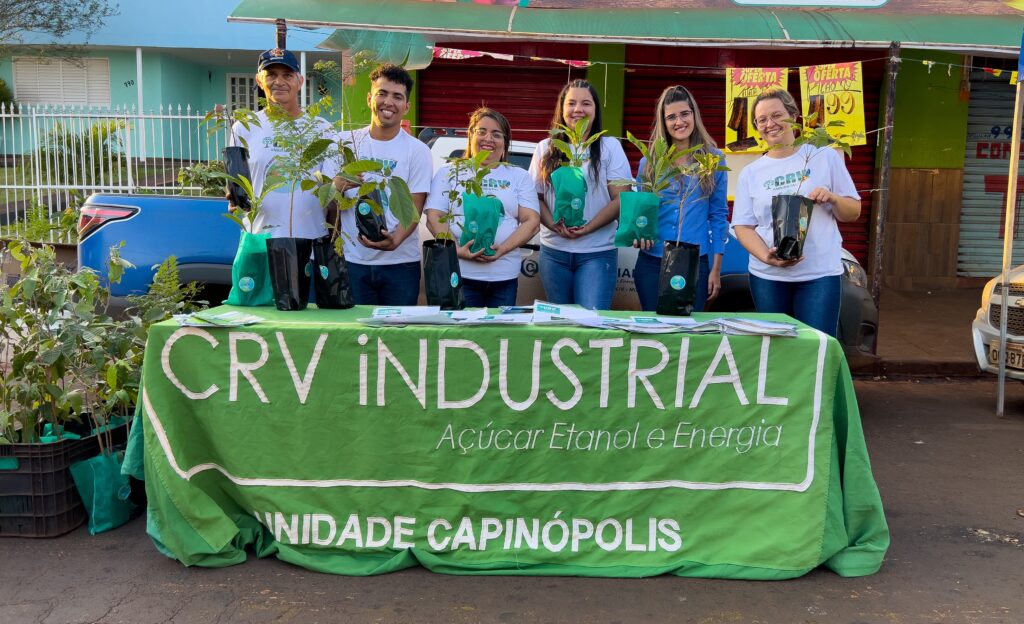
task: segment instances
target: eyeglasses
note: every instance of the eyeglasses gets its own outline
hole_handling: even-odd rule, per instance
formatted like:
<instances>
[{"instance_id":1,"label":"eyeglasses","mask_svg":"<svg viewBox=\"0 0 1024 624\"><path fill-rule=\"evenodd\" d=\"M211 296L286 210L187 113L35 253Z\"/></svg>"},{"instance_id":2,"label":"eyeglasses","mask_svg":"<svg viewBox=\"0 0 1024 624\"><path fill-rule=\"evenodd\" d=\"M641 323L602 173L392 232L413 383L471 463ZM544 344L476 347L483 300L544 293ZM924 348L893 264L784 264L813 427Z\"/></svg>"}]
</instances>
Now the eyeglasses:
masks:
<instances>
[{"instance_id":1,"label":"eyeglasses","mask_svg":"<svg viewBox=\"0 0 1024 624\"><path fill-rule=\"evenodd\" d=\"M754 120L755 127L760 128L768 124L769 122L778 123L784 120L789 120L788 114L784 112L775 112L770 115L765 115L757 117Z\"/></svg>"},{"instance_id":2,"label":"eyeglasses","mask_svg":"<svg viewBox=\"0 0 1024 624\"><path fill-rule=\"evenodd\" d=\"M486 128L480 127L474 131L475 136L479 138L485 138L490 136L491 140L505 142L505 134L498 130L492 131L488 131Z\"/></svg>"},{"instance_id":3,"label":"eyeglasses","mask_svg":"<svg viewBox=\"0 0 1024 624\"><path fill-rule=\"evenodd\" d=\"M693 117L693 110L687 110L677 114L673 113L665 116L665 122L671 123L677 120L685 121Z\"/></svg>"}]
</instances>

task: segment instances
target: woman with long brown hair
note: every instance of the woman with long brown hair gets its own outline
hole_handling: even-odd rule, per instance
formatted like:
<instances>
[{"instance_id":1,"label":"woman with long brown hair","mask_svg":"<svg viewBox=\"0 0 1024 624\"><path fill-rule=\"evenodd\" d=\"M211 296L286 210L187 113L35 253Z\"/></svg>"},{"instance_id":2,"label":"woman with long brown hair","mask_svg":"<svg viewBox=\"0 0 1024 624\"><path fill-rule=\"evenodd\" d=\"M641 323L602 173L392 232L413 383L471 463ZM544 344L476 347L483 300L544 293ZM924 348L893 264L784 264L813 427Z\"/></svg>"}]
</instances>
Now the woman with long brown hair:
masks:
<instances>
[{"instance_id":1,"label":"woman with long brown hair","mask_svg":"<svg viewBox=\"0 0 1024 624\"><path fill-rule=\"evenodd\" d=\"M552 144L552 139L545 139L537 146L530 168L540 199L541 229L540 274L547 298L554 303L579 305L593 309L610 309L617 276L617 255L613 240L619 211L618 194L623 187L610 185L610 181L631 178L630 166L618 139L603 136L591 144L586 153L577 154L583 159L586 185L583 226L568 226L561 220L555 222L553 214L555 196L551 174L566 162L566 156ZM565 133L558 130L558 125L573 127L582 119L586 120L585 137L593 136L602 131L600 102L596 91L586 80L573 80L560 91L552 122L553 138L566 141Z\"/></svg>"}]
</instances>

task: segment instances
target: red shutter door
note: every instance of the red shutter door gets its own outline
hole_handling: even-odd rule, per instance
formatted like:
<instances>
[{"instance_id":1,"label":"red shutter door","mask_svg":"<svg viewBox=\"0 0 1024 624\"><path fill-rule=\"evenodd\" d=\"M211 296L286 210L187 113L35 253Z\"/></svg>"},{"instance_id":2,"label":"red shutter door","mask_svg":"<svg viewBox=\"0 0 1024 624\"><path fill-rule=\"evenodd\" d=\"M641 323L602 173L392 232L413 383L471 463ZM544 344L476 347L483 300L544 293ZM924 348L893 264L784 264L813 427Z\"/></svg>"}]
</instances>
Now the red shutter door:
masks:
<instances>
[{"instance_id":1,"label":"red shutter door","mask_svg":"<svg viewBox=\"0 0 1024 624\"><path fill-rule=\"evenodd\" d=\"M665 87L681 83L694 93L706 128L720 146L724 141L725 115L725 88L724 67L790 67L846 61L862 60L866 126L869 131L879 127L879 105L885 62L881 60L865 61L885 56L878 51L822 50L735 50L711 48L676 48L645 46L628 46L625 86L624 127L638 137L646 140L649 136L657 97ZM862 216L854 223L840 224L845 246L866 267L869 241L871 200L874 186L876 134L868 134L868 145L853 147L853 158L847 160L847 166L863 201ZM799 75L792 71L789 78L789 92L800 98ZM633 146L626 146L628 156L635 169L640 156Z\"/></svg>"},{"instance_id":2,"label":"red shutter door","mask_svg":"<svg viewBox=\"0 0 1024 624\"><path fill-rule=\"evenodd\" d=\"M419 125L426 127L466 128L470 112L481 106L488 106L497 110L509 119L514 140L539 141L547 136L558 93L570 78L570 67L559 63L525 60L522 56L587 60L587 46L532 43L512 44L464 43L437 44L447 47L514 54L518 56L512 63L487 57L463 60L435 59L429 67L418 72L418 105ZM572 69L571 78L585 78L585 70Z\"/></svg>"}]
</instances>

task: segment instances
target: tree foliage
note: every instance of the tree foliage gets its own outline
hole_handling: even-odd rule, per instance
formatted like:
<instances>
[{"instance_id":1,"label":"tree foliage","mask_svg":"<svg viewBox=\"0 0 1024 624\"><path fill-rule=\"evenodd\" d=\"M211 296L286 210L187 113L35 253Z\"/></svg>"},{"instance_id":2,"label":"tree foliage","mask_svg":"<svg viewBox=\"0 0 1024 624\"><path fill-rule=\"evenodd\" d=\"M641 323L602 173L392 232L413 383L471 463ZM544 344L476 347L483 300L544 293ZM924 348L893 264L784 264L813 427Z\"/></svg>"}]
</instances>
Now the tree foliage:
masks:
<instances>
[{"instance_id":1,"label":"tree foliage","mask_svg":"<svg viewBox=\"0 0 1024 624\"><path fill-rule=\"evenodd\" d=\"M24 44L25 35L32 34L50 36L53 44L60 44L60 40L73 32L81 33L84 37L75 43L86 43L89 37L102 26L107 18L117 14L117 5L105 0L0 0L0 53L4 53L9 46Z\"/></svg>"}]
</instances>

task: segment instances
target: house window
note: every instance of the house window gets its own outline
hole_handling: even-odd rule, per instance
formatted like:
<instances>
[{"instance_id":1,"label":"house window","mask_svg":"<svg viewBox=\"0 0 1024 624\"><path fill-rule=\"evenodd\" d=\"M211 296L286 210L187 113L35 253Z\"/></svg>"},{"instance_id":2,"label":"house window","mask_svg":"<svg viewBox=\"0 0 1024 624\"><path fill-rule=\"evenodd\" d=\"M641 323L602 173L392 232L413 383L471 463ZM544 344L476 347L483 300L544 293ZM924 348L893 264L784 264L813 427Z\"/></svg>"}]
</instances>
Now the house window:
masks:
<instances>
[{"instance_id":1,"label":"house window","mask_svg":"<svg viewBox=\"0 0 1024 624\"><path fill-rule=\"evenodd\" d=\"M227 74L227 96L228 108L232 111L241 108L246 108L252 110L257 110L257 102L258 94L254 74Z\"/></svg>"},{"instance_id":2,"label":"house window","mask_svg":"<svg viewBox=\"0 0 1024 624\"><path fill-rule=\"evenodd\" d=\"M57 59L16 57L13 62L15 97L19 102L29 104L55 104L109 107L111 103L109 60L103 58Z\"/></svg>"},{"instance_id":3,"label":"house window","mask_svg":"<svg viewBox=\"0 0 1024 624\"><path fill-rule=\"evenodd\" d=\"M250 74L227 74L227 96L228 108L233 111L239 108L246 108L250 110L259 110L258 99L264 95L258 88L254 75ZM312 80L307 78L303 86L306 96L307 103L313 103L311 84Z\"/></svg>"}]
</instances>

